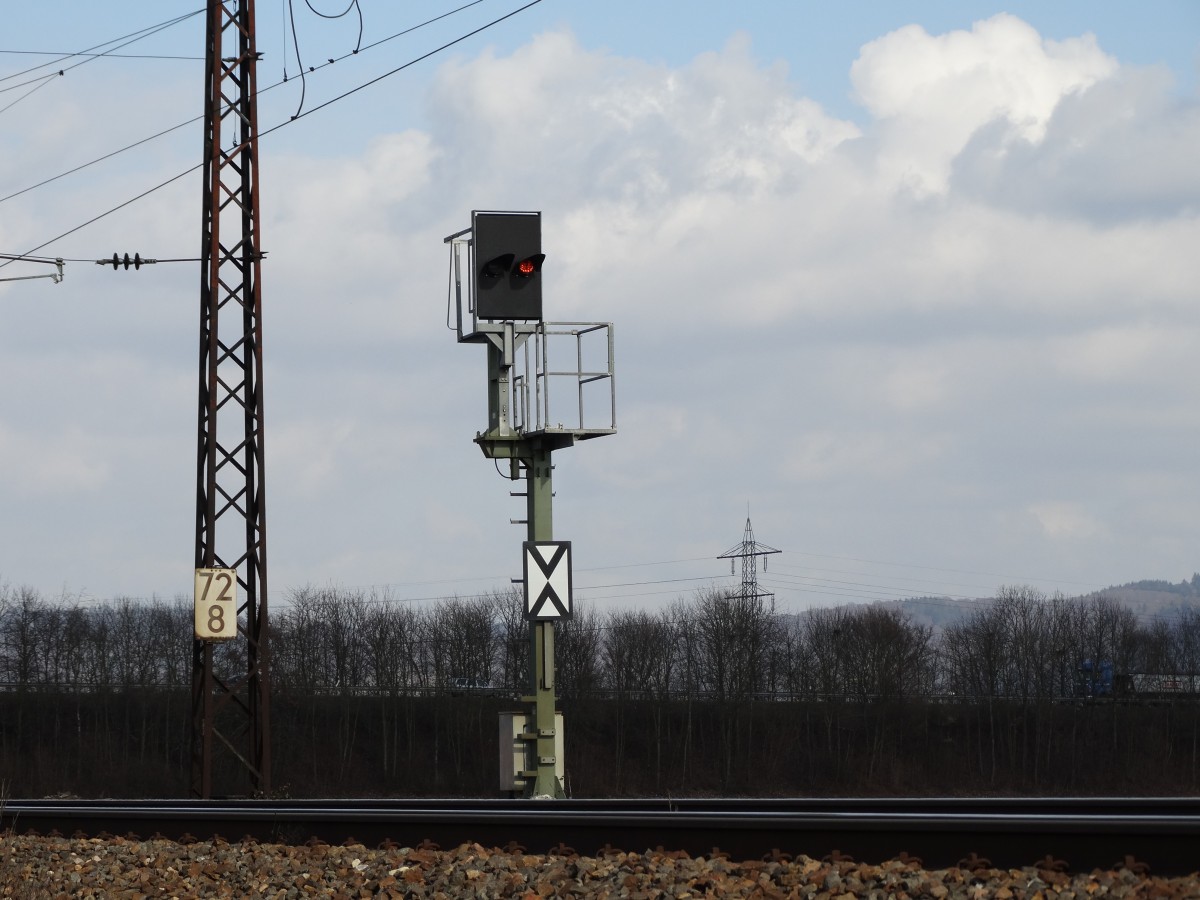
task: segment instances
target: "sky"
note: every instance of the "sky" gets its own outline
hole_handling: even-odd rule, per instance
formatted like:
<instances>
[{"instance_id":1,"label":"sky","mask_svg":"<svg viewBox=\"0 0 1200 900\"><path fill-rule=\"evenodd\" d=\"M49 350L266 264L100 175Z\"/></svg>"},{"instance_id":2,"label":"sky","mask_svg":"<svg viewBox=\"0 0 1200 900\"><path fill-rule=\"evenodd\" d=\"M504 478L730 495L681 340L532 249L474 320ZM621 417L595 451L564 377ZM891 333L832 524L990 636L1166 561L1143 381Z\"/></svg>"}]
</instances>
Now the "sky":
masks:
<instances>
[{"instance_id":1,"label":"sky","mask_svg":"<svg viewBox=\"0 0 1200 900\"><path fill-rule=\"evenodd\" d=\"M258 2L261 152L268 586L273 605L303 586L340 586L411 602L504 589L520 574L523 503L471 440L487 423L485 350L447 331L447 236L469 226L473 208L541 211L546 319L614 324L617 433L555 453L554 537L572 541L578 596L601 609L653 608L732 579L721 554L741 541L748 515L758 541L781 551L758 576L781 610L928 595L982 597L1013 583L1074 595L1139 579L1183 580L1200 570L1200 253L1200 95L1200 6L1190 2L900 3L542 1L523 9L520 0L483 0L407 33L464 3L362 0L341 19L321 19L296 0L294 37L286 2ZM161 264L127 272L69 261L63 279L0 282L0 584L84 602L190 595L194 552L199 264ZM75 231L78 227L200 163L204 27L195 2L43 2L6 12L0 51L0 252L93 260L119 252L172 260L199 254L201 183L195 171ZM30 67L177 19L105 58L73 57L22 75ZM48 273L45 266L23 261L0 268L0 279ZM169 133L62 178L56 176L170 128ZM324 14L346 10L344 0L310 0Z\"/></svg>"}]
</instances>

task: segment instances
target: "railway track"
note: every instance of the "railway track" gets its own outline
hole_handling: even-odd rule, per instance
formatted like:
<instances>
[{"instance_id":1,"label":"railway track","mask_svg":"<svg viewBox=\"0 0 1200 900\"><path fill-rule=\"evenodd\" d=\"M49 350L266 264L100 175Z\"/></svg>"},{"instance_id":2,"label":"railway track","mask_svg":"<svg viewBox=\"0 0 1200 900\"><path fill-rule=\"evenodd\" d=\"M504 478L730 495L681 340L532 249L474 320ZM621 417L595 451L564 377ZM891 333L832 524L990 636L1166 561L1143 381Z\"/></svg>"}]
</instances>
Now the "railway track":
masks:
<instances>
[{"instance_id":1,"label":"railway track","mask_svg":"<svg viewBox=\"0 0 1200 900\"><path fill-rule=\"evenodd\" d=\"M1076 873L1142 863L1158 875L1185 875L1200 869L1200 798L824 799L762 800L329 800L127 801L105 800L9 800L0 812L0 826L17 832L106 834L206 839L216 834L234 842L246 835L260 841L299 843L315 838L334 845L350 838L371 846L390 841L411 847L427 841L446 848L470 841L497 848L517 844L534 854L565 846L587 856L615 847L634 852L657 847L707 856L716 848L736 859L756 859L780 852L820 858L837 853L870 863L906 855L922 858L926 868L944 868L985 859L1000 869L1050 863Z\"/></svg>"}]
</instances>

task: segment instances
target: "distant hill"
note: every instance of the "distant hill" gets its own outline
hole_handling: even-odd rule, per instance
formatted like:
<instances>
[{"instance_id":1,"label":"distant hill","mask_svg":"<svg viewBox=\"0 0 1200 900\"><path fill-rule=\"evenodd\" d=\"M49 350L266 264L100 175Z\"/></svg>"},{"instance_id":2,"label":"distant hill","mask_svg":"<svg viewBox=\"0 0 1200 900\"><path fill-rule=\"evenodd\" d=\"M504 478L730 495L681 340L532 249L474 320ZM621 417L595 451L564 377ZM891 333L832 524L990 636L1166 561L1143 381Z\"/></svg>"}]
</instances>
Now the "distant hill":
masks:
<instances>
[{"instance_id":1,"label":"distant hill","mask_svg":"<svg viewBox=\"0 0 1200 900\"><path fill-rule=\"evenodd\" d=\"M909 617L915 624L931 626L935 632L960 621L978 609L985 607L992 602L992 598L965 599L955 599L947 597L926 596L890 602L885 604L899 609Z\"/></svg>"},{"instance_id":2,"label":"distant hill","mask_svg":"<svg viewBox=\"0 0 1200 900\"><path fill-rule=\"evenodd\" d=\"M1200 575L1193 575L1191 581L1182 581L1177 584L1159 580L1144 580L1119 586L1110 587L1098 592L1101 596L1110 597L1130 608L1140 619L1163 618L1169 619L1178 615L1181 609L1195 606L1200 600Z\"/></svg>"},{"instance_id":3,"label":"distant hill","mask_svg":"<svg viewBox=\"0 0 1200 900\"><path fill-rule=\"evenodd\" d=\"M1200 573L1193 575L1190 581L1181 581L1177 584L1161 580L1144 580L1108 588L1107 591L1143 591L1157 593L1169 593L1178 595L1185 598L1200 598Z\"/></svg>"},{"instance_id":4,"label":"distant hill","mask_svg":"<svg viewBox=\"0 0 1200 900\"><path fill-rule=\"evenodd\" d=\"M1200 603L1200 574L1194 574L1190 581L1172 582L1148 579L1110 587L1085 596L1099 596L1113 599L1128 607L1143 621L1160 618L1170 619L1178 615L1182 609L1194 607ZM927 596L886 602L880 605L901 609L914 623L931 626L936 632L962 620L976 610L987 606L995 598L956 599L948 597Z\"/></svg>"}]
</instances>

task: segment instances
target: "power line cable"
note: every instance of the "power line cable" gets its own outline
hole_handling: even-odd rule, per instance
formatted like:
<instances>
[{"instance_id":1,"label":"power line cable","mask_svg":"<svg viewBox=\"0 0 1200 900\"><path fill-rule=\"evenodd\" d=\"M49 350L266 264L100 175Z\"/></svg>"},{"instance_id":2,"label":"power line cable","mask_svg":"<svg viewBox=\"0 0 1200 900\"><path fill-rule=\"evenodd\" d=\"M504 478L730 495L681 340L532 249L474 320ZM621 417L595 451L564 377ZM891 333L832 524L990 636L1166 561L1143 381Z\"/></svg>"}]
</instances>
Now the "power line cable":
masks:
<instances>
[{"instance_id":1,"label":"power line cable","mask_svg":"<svg viewBox=\"0 0 1200 900\"><path fill-rule=\"evenodd\" d=\"M800 590L810 590L819 591L823 590L852 592L856 595L885 597L889 598L908 593L904 588L889 589L885 586L825 579L803 578L793 578L772 574L772 576L764 579L764 583ZM956 595L958 599L972 599L964 595Z\"/></svg>"},{"instance_id":2,"label":"power line cable","mask_svg":"<svg viewBox=\"0 0 1200 900\"><path fill-rule=\"evenodd\" d=\"M48 76L44 76L37 85L4 107L0 107L0 114L2 114L33 94L50 84L53 80L64 73L60 72Z\"/></svg>"},{"instance_id":3,"label":"power line cable","mask_svg":"<svg viewBox=\"0 0 1200 900\"><path fill-rule=\"evenodd\" d=\"M524 5L466 34L452 40L443 45L328 100L319 105L292 117L291 121L307 116L373 85L470 38L542 2L542 0L532 0ZM262 133L261 137L278 129L289 123L285 121Z\"/></svg>"},{"instance_id":4,"label":"power line cable","mask_svg":"<svg viewBox=\"0 0 1200 900\"><path fill-rule=\"evenodd\" d=\"M329 14L323 13L315 8L309 0L305 0L305 3L312 12L322 18L331 19L339 19L347 15L351 9L358 7L360 22L361 24L362 14L361 7L359 7L359 0L352 0L343 12L335 14Z\"/></svg>"},{"instance_id":5,"label":"power line cable","mask_svg":"<svg viewBox=\"0 0 1200 900\"><path fill-rule=\"evenodd\" d=\"M848 556L812 553L801 551L784 551L793 555L842 560L880 565L964 574L1018 580L1032 580L1087 587L1087 583L1060 579L1046 578L1029 578L1020 576L946 568L924 565L874 560Z\"/></svg>"},{"instance_id":6,"label":"power line cable","mask_svg":"<svg viewBox=\"0 0 1200 900\"><path fill-rule=\"evenodd\" d=\"M28 253L32 253L73 234L94 223L124 208L203 167L204 161L190 168L173 176L162 182L93 217L74 227L32 248ZM0 265L2 269L29 254L24 254L16 259L10 259Z\"/></svg>"},{"instance_id":7,"label":"power line cable","mask_svg":"<svg viewBox=\"0 0 1200 900\"><path fill-rule=\"evenodd\" d=\"M298 38L296 32L294 10L292 0L288 0L288 18L293 41L293 46L296 58L301 84L301 91L297 111L303 108L304 101L306 96L306 76L300 54ZM284 73L284 81L287 81L286 67Z\"/></svg>"},{"instance_id":8,"label":"power line cable","mask_svg":"<svg viewBox=\"0 0 1200 900\"><path fill-rule=\"evenodd\" d=\"M260 132L255 139L260 139L302 118L306 117L433 56L478 34L542 2L542 0L532 0L524 5L434 49L324 102ZM145 191L32 248L25 256L36 252L110 215L203 167L201 162ZM0 265L3 269L17 260L10 259Z\"/></svg>"},{"instance_id":9,"label":"power line cable","mask_svg":"<svg viewBox=\"0 0 1200 900\"><path fill-rule=\"evenodd\" d=\"M205 117L201 114L89 161L0 198L0 203L7 201L71 175L201 120ZM335 63L403 36L479 4L485 0L472 0L463 5L388 36L365 46L359 50L314 67L314 71L320 71ZM283 79L258 90L255 96L260 96L287 83L286 73Z\"/></svg>"},{"instance_id":10,"label":"power line cable","mask_svg":"<svg viewBox=\"0 0 1200 900\"><path fill-rule=\"evenodd\" d=\"M469 594L447 594L412 597L398 597L391 594L391 584L369 586L373 596L360 598L362 602L369 604L387 604L432 603L458 601L476 602L504 595L518 589L513 587ZM169 602L158 596L151 597L122 595L106 599L89 596L85 590L69 597L64 594L59 601L70 600L75 606L95 608L125 601L155 604ZM671 591L651 591L634 594L601 596L585 596L581 593L576 599L589 603L605 600L620 601L667 594ZM1167 613L1134 612L1135 619L1141 624L1176 621L1177 616ZM916 602L953 608L958 607L959 602L949 598L895 598L894 602ZM1200 599L1179 596L1179 605L1192 610L1200 608ZM688 620L667 619L664 615L665 610L661 609L654 617L656 621L674 625L689 624ZM879 602L877 598L865 597L845 593L828 595ZM337 586L334 590L351 591L369 589L359 586ZM799 613L777 613L775 617L800 615L814 611L811 606ZM1087 601L1091 595L1065 598L1069 601ZM802 593L815 593L786 585L785 590L792 590ZM188 598L177 594L172 602L187 602ZM285 599L281 604L284 610L295 608ZM963 611L963 618L969 617L978 607ZM974 599L989 603L996 598L962 598L968 600ZM284 596L304 589L290 588L283 592ZM441 582L412 582L408 584L429 584ZM376 596L375 591L382 591L384 596ZM601 625L600 630L607 630L609 625ZM617 585L597 586L612 587Z\"/></svg>"},{"instance_id":11,"label":"power line cable","mask_svg":"<svg viewBox=\"0 0 1200 900\"><path fill-rule=\"evenodd\" d=\"M0 48L0 54L19 55L57 56L67 58L74 56L108 57L114 59L143 59L164 60L203 61L204 57L194 56L159 54L122 54L110 52L100 53L91 53L83 51L72 53L65 51L6 50Z\"/></svg>"},{"instance_id":12,"label":"power line cable","mask_svg":"<svg viewBox=\"0 0 1200 900\"><path fill-rule=\"evenodd\" d=\"M57 59L0 78L0 83L59 63L77 56L87 56L83 60L60 70L57 74L61 74L109 55L113 51L117 50L174 26L204 12L203 8L166 21L96 45L80 52L63 55ZM96 54L90 52L111 44L117 44L112 50ZM0 92L14 89L31 82L24 82L10 87L0 88Z\"/></svg>"},{"instance_id":13,"label":"power line cable","mask_svg":"<svg viewBox=\"0 0 1200 900\"><path fill-rule=\"evenodd\" d=\"M301 81L301 95L297 109L298 114L303 108L306 95L306 71L301 57L299 41L296 27L293 0L287 0L289 21L295 55ZM353 9L358 9L359 29L357 41L352 54L356 54L360 51L363 32L363 14L357 0L351 0L350 5L340 14L325 14L314 8L309 0L304 0L310 10L321 18L335 20L344 17ZM287 81L286 64L285 62L284 80Z\"/></svg>"},{"instance_id":14,"label":"power line cable","mask_svg":"<svg viewBox=\"0 0 1200 900\"><path fill-rule=\"evenodd\" d=\"M927 604L953 606L960 602L969 602L989 599L991 595L946 593L939 597L926 594L915 595L912 587L829 578L820 575L780 574L776 570L766 583L778 590L806 593L826 593L830 595L870 601L887 600L921 601ZM442 579L433 581L403 582L348 586L354 589L390 589L399 587L454 583L469 581L487 581L500 582L509 579L505 574L457 579ZM608 571L710 561L711 557L702 557L643 562L576 569L576 573ZM676 583L691 581L719 581L731 576L722 574L674 579L650 580L613 584L581 586L579 590L594 590L621 587ZM941 582L928 579L902 577L898 580L937 584ZM971 585L987 591L994 591L994 586ZM794 567L780 565L778 568L804 572ZM601 599L622 599L620 595L612 595ZM853 574L833 569L833 574ZM633 596L647 596L651 594L638 594Z\"/></svg>"},{"instance_id":15,"label":"power line cable","mask_svg":"<svg viewBox=\"0 0 1200 900\"><path fill-rule=\"evenodd\" d=\"M89 58L48 75L0 88L0 93L18 89L24 86L37 83L35 87L0 109L0 114L4 113L39 90L47 86L55 78L64 76L67 72L107 55L107 52L100 54L89 54ZM119 49L158 32L190 17L196 13L192 13L143 30L146 33L134 32L137 36L117 45L115 49ZM32 71L52 64L47 63L25 71ZM7 76L4 80L15 76ZM118 38L117 42L125 39ZM105 46L101 44L96 46Z\"/></svg>"},{"instance_id":16,"label":"power line cable","mask_svg":"<svg viewBox=\"0 0 1200 900\"><path fill-rule=\"evenodd\" d=\"M986 585L942 579L926 578L890 574L877 576L873 573L860 571L852 569L820 568L793 566L776 562L775 567L777 571L796 573L830 573L836 575L850 575L869 578L883 578L890 582L904 582L927 585L946 586L973 588L985 590L992 590L994 583Z\"/></svg>"},{"instance_id":17,"label":"power line cable","mask_svg":"<svg viewBox=\"0 0 1200 900\"><path fill-rule=\"evenodd\" d=\"M19 196L78 172L156 139L191 124L203 119L203 115L199 115L169 128L101 156L32 185L0 198L0 203Z\"/></svg>"}]
</instances>

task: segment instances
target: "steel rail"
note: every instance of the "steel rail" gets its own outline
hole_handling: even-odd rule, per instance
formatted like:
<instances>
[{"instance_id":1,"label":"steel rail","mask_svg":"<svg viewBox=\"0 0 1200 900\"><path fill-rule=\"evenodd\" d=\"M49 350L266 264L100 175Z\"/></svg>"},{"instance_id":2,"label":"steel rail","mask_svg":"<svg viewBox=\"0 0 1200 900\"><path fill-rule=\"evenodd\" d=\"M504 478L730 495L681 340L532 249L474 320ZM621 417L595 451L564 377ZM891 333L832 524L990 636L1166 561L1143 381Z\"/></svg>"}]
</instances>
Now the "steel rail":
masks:
<instances>
[{"instance_id":1,"label":"steel rail","mask_svg":"<svg viewBox=\"0 0 1200 900\"><path fill-rule=\"evenodd\" d=\"M617 848L637 852L658 847L706 856L716 848L736 859L758 859L777 851L821 858L837 852L869 864L906 854L922 859L927 868L942 868L986 858L997 868L1013 868L1058 860L1073 871L1114 868L1133 858L1159 875L1185 875L1200 867L1200 798L903 798L897 799L823 798L755 800L586 800L532 801L494 800L239 800L213 801L8 800L0 811L0 825L21 832L152 835L175 839L187 836L299 843L314 837L332 844L354 839L371 846L390 841L411 847L427 840L446 848L468 841L501 848L514 842L531 852L546 852L565 845L586 855Z\"/></svg>"}]
</instances>

